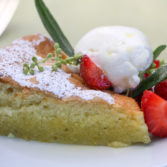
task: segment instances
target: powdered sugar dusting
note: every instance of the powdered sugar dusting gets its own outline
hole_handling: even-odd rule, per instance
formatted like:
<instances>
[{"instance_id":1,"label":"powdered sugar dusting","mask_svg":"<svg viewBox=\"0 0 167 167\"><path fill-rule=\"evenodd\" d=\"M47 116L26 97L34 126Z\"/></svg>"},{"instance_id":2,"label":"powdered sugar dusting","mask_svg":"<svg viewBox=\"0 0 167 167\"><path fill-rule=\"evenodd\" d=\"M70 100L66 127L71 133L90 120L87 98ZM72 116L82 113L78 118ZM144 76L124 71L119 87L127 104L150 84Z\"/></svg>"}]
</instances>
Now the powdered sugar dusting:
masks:
<instances>
[{"instance_id":1,"label":"powdered sugar dusting","mask_svg":"<svg viewBox=\"0 0 167 167\"><path fill-rule=\"evenodd\" d=\"M23 65L24 63L28 63L28 64L32 61L32 57L35 56L39 59L41 59L41 57L37 56L35 46L39 45L40 43L41 42L45 40L45 37L41 35L37 35L39 36L39 40L32 40L34 41L30 42L27 40L19 39L13 42L11 46L5 48L0 50L0 76L1 78L6 77L11 77L14 81L18 83L22 86L24 87L35 88L52 93L57 97L60 98L66 98L70 97L75 96L79 97L85 100L91 100L95 98L100 98L106 101L111 104L113 104L114 100L112 96L108 94L101 91L91 90L84 90L80 87L78 87L72 83L70 81L71 74L69 74L60 69L59 68L56 72L52 70L51 66L44 65L44 72L41 72L35 71L35 75L27 75L23 74ZM31 82L31 79L34 78L34 76L37 82L35 83Z\"/></svg>"}]
</instances>

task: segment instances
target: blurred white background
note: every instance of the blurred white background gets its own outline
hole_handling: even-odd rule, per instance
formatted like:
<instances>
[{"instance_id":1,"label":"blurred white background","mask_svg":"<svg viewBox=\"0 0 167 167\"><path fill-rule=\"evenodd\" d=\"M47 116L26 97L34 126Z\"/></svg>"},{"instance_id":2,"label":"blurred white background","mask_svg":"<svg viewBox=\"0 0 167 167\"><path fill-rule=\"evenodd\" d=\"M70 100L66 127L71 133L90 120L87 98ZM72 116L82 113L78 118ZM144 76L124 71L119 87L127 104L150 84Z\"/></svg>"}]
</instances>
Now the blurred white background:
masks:
<instances>
[{"instance_id":1,"label":"blurred white background","mask_svg":"<svg viewBox=\"0 0 167 167\"><path fill-rule=\"evenodd\" d=\"M153 48L161 44L167 44L167 18L166 20L167 12L167 0L45 0L46 5L47 5L57 20L70 41L71 41L72 45L75 45L82 35L91 29L98 26L111 25L123 25L135 27L145 32L149 38L151 42ZM11 22L4 33L0 38L0 48L8 44L13 40L24 35L35 33L42 33L48 35L43 26L40 20L38 15L34 4L34 0L20 0L19 6ZM167 55L167 51L163 55Z\"/></svg>"}]
</instances>

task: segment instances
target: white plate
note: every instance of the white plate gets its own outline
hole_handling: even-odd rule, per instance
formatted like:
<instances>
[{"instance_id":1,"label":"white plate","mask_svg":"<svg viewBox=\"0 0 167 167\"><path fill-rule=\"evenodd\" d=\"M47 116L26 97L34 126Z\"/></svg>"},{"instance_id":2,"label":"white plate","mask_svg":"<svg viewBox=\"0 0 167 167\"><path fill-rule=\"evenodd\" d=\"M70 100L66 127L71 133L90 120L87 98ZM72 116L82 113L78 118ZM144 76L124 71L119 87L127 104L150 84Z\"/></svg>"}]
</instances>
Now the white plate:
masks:
<instances>
[{"instance_id":1,"label":"white plate","mask_svg":"<svg viewBox=\"0 0 167 167\"><path fill-rule=\"evenodd\" d=\"M9 138L5 137L0 137L0 167L167 167L167 139L155 139L151 144L146 146L140 145L132 146L125 148L114 149L114 148L99 146L86 146L74 145L41 143L32 141L26 141L19 139L14 138L14 139Z\"/></svg>"}]
</instances>

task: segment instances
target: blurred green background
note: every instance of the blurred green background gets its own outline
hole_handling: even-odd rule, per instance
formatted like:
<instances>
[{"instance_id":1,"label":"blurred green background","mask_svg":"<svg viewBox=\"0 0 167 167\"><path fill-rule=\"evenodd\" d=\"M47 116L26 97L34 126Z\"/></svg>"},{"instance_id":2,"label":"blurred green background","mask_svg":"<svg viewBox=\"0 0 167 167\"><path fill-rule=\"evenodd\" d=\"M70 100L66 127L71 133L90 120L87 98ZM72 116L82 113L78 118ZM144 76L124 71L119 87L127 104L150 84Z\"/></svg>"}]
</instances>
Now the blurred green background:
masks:
<instances>
[{"instance_id":1,"label":"blurred green background","mask_svg":"<svg viewBox=\"0 0 167 167\"><path fill-rule=\"evenodd\" d=\"M45 0L45 2L59 23L63 30L66 35L72 44L74 46L81 37L89 30L98 26L111 25L123 25L135 27L143 31L147 35L151 42L153 48L161 44L167 44L167 0ZM41 22L37 12L34 4L34 0L20 0L19 6L12 20L4 33L0 38L0 47L3 47L8 44L13 40L24 35L36 33L40 33L48 35L43 26ZM165 51L163 55L167 55L167 51Z\"/></svg>"}]
</instances>

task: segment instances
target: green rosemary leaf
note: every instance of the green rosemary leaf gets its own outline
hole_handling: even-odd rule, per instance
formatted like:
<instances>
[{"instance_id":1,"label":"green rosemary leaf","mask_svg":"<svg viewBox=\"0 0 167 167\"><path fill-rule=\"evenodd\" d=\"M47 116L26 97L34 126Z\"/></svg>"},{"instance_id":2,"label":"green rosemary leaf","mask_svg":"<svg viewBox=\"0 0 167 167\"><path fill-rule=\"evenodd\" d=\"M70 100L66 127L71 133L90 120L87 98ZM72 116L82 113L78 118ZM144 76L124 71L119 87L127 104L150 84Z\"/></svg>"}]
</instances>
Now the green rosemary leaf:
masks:
<instances>
[{"instance_id":1,"label":"green rosemary leaf","mask_svg":"<svg viewBox=\"0 0 167 167\"><path fill-rule=\"evenodd\" d=\"M167 45L161 45L155 49L153 53L154 57L153 59L156 60L159 55L161 54L161 52L165 50L166 46Z\"/></svg>"},{"instance_id":2,"label":"green rosemary leaf","mask_svg":"<svg viewBox=\"0 0 167 167\"><path fill-rule=\"evenodd\" d=\"M51 36L55 42L58 42L60 46L63 50L68 56L74 56L74 50L69 42L63 33L61 29L56 21L52 15L49 10L46 6L42 0L35 0L36 7L40 17L46 29Z\"/></svg>"}]
</instances>

